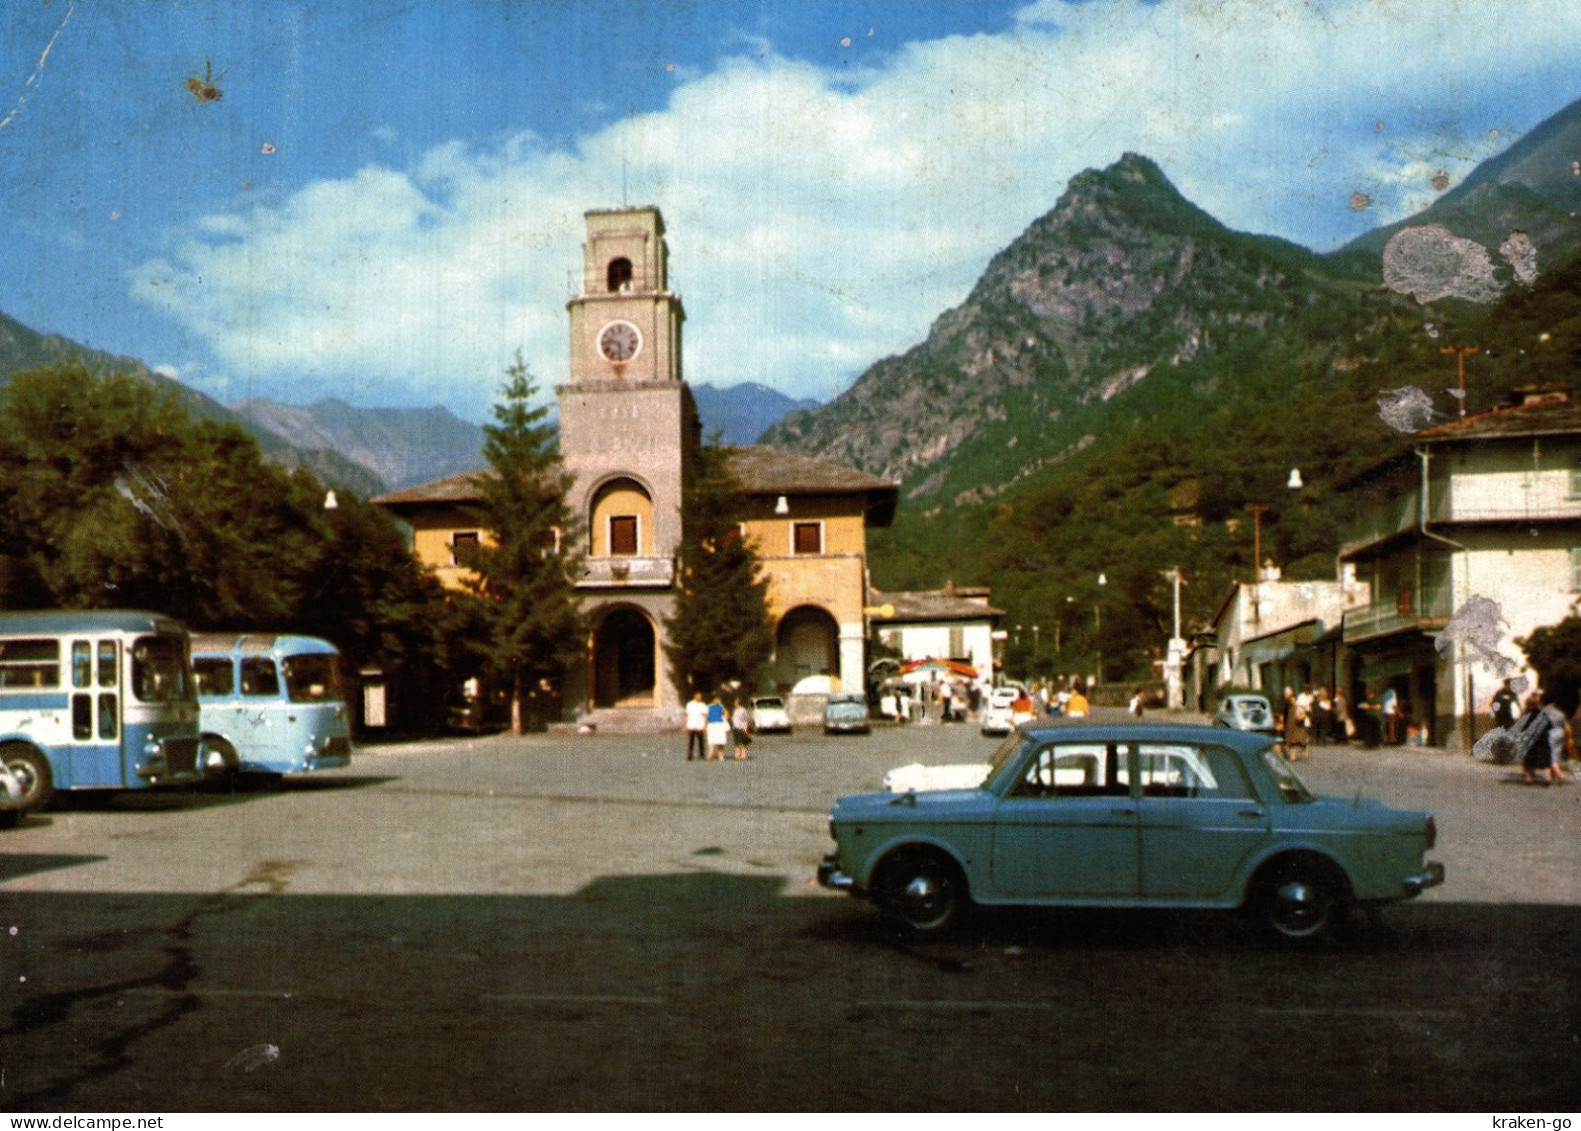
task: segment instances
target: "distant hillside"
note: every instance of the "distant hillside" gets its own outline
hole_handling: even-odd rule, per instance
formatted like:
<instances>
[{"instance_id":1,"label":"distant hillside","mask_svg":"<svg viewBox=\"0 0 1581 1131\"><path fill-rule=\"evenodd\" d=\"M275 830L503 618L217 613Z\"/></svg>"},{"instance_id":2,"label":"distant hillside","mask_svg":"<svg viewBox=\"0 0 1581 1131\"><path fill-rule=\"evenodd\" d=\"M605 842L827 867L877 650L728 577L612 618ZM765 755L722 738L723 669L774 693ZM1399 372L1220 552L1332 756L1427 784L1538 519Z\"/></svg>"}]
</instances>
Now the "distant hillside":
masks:
<instances>
[{"instance_id":1,"label":"distant hillside","mask_svg":"<svg viewBox=\"0 0 1581 1131\"><path fill-rule=\"evenodd\" d=\"M753 382L746 382L723 388L717 388L709 384L690 386L700 417L705 438L712 436L716 430L722 433L723 442L729 445L752 445L770 428L792 411L816 408L820 402L812 398L793 399L777 391Z\"/></svg>"},{"instance_id":2,"label":"distant hillside","mask_svg":"<svg viewBox=\"0 0 1581 1131\"><path fill-rule=\"evenodd\" d=\"M1581 101L1576 101L1532 130L1502 153L1482 163L1455 188L1443 194L1430 207L1404 221L1374 230L1355 240L1339 253L1341 257L1358 253L1376 260L1389 239L1403 227L1441 223L1456 235L1496 248L1514 231L1524 232L1538 248L1540 269L1572 260L1581 250L1581 228L1576 218L1581 209L1581 135Z\"/></svg>"},{"instance_id":3,"label":"distant hillside","mask_svg":"<svg viewBox=\"0 0 1581 1131\"><path fill-rule=\"evenodd\" d=\"M0 383L11 374L47 366L69 357L80 357L91 373L121 372L145 381L174 395L196 416L233 424L253 435L267 460L287 469L306 468L329 486L351 490L366 497L381 493L386 485L377 473L327 447L304 447L295 445L276 434L252 428L222 404L174 380L152 371L141 361L96 350L58 336L41 334L0 312Z\"/></svg>"},{"instance_id":4,"label":"distant hillside","mask_svg":"<svg viewBox=\"0 0 1581 1131\"><path fill-rule=\"evenodd\" d=\"M1350 269L1282 240L1233 232L1182 197L1152 160L1128 154L1110 168L1074 176L1055 207L992 259L965 302L937 318L926 340L903 355L878 362L825 408L792 414L762 437L764 442L903 480L905 497L971 502L993 498L1097 441L1127 412L1125 392L1205 357L1257 347L1292 324L1305 322L1290 344L1299 351L1314 345L1325 354L1339 349L1336 331L1354 332L1380 309L1367 295L1377 289Z\"/></svg>"},{"instance_id":5,"label":"distant hillside","mask_svg":"<svg viewBox=\"0 0 1581 1131\"><path fill-rule=\"evenodd\" d=\"M1100 649L1110 670L1143 676L1170 630L1172 593L1163 572L1179 566L1188 581L1181 596L1187 629L1210 618L1231 580L1253 571L1252 513L1263 553L1293 577L1332 577L1339 531L1348 517L1336 483L1412 440L1382 419L1380 397L1415 386L1445 420L1456 410L1454 362L1440 352L1446 344L1478 345L1467 372L1467 406L1486 410L1518 383L1574 382L1581 349L1580 181L1572 163L1581 151L1581 103L1541 126L1419 216L1326 257L1274 238L1234 232L1182 197L1155 163L1137 154L1072 178L1055 206L989 262L966 301L937 317L926 338L901 355L878 361L826 407L789 414L761 442L903 480L902 503L892 528L874 531L869 543L874 585L887 589L925 589L945 582L989 585L1010 623L1042 626L1042 641L1061 640L1061 663L1092 665ZM1394 230L1428 222L1497 250L1513 230L1528 234L1538 251L1534 286L1494 258L1501 297L1491 307L1453 298L1423 304L1385 285L1380 252ZM1286 488L1291 468L1302 470L1300 491Z\"/></svg>"},{"instance_id":6,"label":"distant hillside","mask_svg":"<svg viewBox=\"0 0 1581 1131\"><path fill-rule=\"evenodd\" d=\"M304 407L287 406L265 399L252 399L235 406L237 415L256 432L268 433L298 445L333 450L376 473L392 490L473 469L482 465L483 430L478 426L462 420L440 405L423 409L359 409L337 399L326 399Z\"/></svg>"}]
</instances>

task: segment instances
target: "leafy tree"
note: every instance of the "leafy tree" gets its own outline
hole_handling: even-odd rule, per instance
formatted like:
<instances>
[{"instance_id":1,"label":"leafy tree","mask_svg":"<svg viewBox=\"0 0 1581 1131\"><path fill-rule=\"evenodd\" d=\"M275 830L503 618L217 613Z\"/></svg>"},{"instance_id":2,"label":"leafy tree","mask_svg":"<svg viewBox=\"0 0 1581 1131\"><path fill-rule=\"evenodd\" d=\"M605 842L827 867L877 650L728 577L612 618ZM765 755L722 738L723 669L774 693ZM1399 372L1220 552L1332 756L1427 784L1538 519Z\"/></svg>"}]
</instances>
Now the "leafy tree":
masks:
<instances>
[{"instance_id":1,"label":"leafy tree","mask_svg":"<svg viewBox=\"0 0 1581 1131\"><path fill-rule=\"evenodd\" d=\"M388 515L342 491L339 509L324 510L324 486L308 472L287 473L265 462L253 440L233 425L194 419L182 403L150 383L120 373L97 377L78 360L17 374L0 388L0 607L144 607L176 616L196 628L295 630L323 636L339 646L353 670L369 663L425 681L433 677L434 626L444 607L437 583L422 572Z\"/></svg>"},{"instance_id":2,"label":"leafy tree","mask_svg":"<svg viewBox=\"0 0 1581 1131\"><path fill-rule=\"evenodd\" d=\"M1581 616L1572 615L1554 625L1536 628L1528 637L1517 639L1516 643L1524 650L1529 661L1538 674L1541 687L1553 696L1556 704L1567 716L1574 713L1581 700Z\"/></svg>"},{"instance_id":3,"label":"leafy tree","mask_svg":"<svg viewBox=\"0 0 1581 1131\"><path fill-rule=\"evenodd\" d=\"M558 687L565 668L578 652L583 627L574 586L581 554L572 548L580 543L566 499L572 480L563 467L546 407L531 404L537 388L519 354L508 369L493 411L496 423L485 427L484 454L494 474L480 477L483 500L478 507L480 523L487 534L468 562L477 574L471 590L483 601L482 616L488 629L478 648L491 674L511 689L513 732L519 733L540 720L546 708L545 689Z\"/></svg>"},{"instance_id":4,"label":"leafy tree","mask_svg":"<svg viewBox=\"0 0 1581 1131\"><path fill-rule=\"evenodd\" d=\"M698 468L687 493L678 591L672 615L665 620L668 641L665 646L675 684L684 699L691 691L710 692L733 682L749 684L773 652L773 638L767 599L767 581L753 547L742 537L735 516L739 489L729 470L728 450L711 443L699 452Z\"/></svg>"}]
</instances>

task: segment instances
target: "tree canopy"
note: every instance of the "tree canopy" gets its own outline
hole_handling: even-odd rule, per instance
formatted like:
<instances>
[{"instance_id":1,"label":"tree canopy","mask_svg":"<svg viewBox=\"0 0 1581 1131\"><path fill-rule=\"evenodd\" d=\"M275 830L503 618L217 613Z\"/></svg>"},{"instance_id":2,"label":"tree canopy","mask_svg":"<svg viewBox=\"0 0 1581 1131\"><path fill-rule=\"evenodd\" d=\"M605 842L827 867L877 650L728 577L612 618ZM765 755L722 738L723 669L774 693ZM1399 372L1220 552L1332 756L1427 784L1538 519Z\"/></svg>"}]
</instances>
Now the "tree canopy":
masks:
<instances>
[{"instance_id":1,"label":"tree canopy","mask_svg":"<svg viewBox=\"0 0 1581 1131\"><path fill-rule=\"evenodd\" d=\"M305 632L329 639L343 652L351 671L372 663L393 672L430 671L443 604L438 584L419 568L389 516L347 491L338 492L338 508L325 510L325 488L310 472L285 472L265 462L252 438L233 425L195 418L172 394L126 374L93 375L79 359L15 374L0 387L0 608L81 608L138 607L174 615L194 628Z\"/></svg>"}]
</instances>

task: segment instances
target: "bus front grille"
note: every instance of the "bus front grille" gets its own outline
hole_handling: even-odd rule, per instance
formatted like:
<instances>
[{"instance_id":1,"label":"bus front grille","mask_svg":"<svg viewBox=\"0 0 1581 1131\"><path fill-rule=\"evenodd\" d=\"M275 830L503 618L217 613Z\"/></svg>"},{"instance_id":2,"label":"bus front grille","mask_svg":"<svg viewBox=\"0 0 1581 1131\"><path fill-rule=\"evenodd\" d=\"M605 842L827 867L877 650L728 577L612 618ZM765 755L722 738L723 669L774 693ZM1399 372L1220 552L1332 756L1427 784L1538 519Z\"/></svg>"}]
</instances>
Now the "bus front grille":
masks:
<instances>
[{"instance_id":1,"label":"bus front grille","mask_svg":"<svg viewBox=\"0 0 1581 1131\"><path fill-rule=\"evenodd\" d=\"M174 738L164 740L162 744L167 773L172 775L192 773L196 771L199 742L196 738Z\"/></svg>"}]
</instances>

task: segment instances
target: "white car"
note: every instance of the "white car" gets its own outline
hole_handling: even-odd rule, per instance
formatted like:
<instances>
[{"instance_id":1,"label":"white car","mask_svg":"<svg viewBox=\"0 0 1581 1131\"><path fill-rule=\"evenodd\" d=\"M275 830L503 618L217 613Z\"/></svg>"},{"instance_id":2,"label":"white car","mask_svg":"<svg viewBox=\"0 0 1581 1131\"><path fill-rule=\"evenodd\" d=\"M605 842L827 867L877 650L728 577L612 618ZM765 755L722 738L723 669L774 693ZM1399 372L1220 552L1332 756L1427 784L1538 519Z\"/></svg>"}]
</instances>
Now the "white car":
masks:
<instances>
[{"instance_id":1,"label":"white car","mask_svg":"<svg viewBox=\"0 0 1581 1131\"><path fill-rule=\"evenodd\" d=\"M757 733L792 733L792 725L784 702L779 696L760 696L752 700L751 713L753 728Z\"/></svg>"},{"instance_id":2,"label":"white car","mask_svg":"<svg viewBox=\"0 0 1581 1131\"><path fill-rule=\"evenodd\" d=\"M1012 707L1016 699L1025 694L1025 690L1018 685L1005 685L992 688L983 704L980 714L980 732L986 736L1007 734L1021 721L1026 721L1030 716L1019 720L1015 718Z\"/></svg>"},{"instance_id":3,"label":"white car","mask_svg":"<svg viewBox=\"0 0 1581 1131\"><path fill-rule=\"evenodd\" d=\"M976 789L982 785L991 767L989 762L979 763L938 765L928 766L918 763L897 767L887 772L883 779L884 790L893 793L918 792L957 789Z\"/></svg>"}]
</instances>

